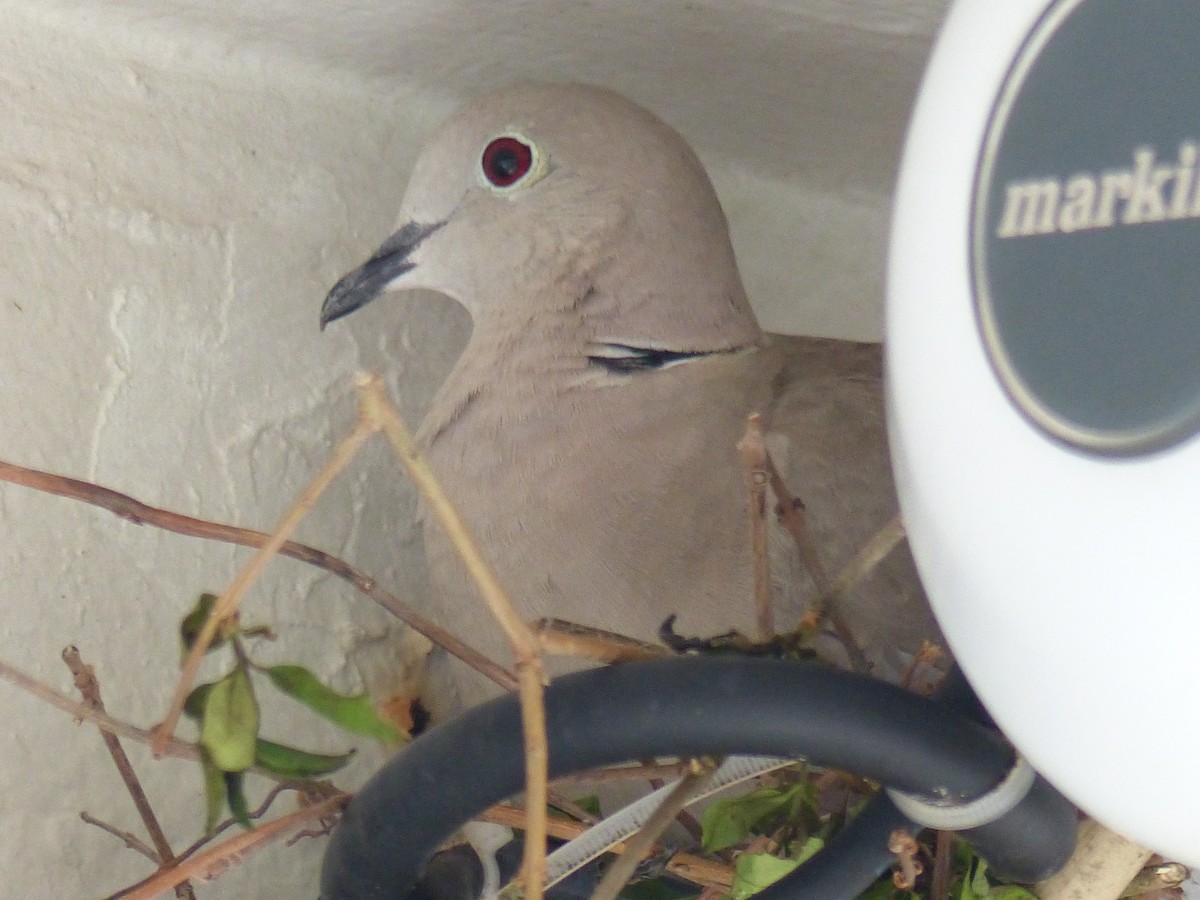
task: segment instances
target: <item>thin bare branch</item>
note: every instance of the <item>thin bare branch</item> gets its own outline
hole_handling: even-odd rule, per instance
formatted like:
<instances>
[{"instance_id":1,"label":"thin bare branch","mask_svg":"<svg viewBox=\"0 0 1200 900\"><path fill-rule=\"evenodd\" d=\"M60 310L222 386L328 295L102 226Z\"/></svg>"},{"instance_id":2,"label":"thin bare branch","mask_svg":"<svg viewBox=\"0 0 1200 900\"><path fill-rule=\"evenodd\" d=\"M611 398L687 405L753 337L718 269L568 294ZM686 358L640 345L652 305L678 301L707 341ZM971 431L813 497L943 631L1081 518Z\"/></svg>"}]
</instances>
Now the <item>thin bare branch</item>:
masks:
<instances>
[{"instance_id":1,"label":"thin bare branch","mask_svg":"<svg viewBox=\"0 0 1200 900\"><path fill-rule=\"evenodd\" d=\"M721 862L686 853L676 853L666 864L665 868L668 873L703 887L723 888L726 893L732 885L733 875L731 867ZM480 821L490 822L516 829L524 829L526 821L525 809L508 805L496 805L475 817ZM558 840L569 841L586 832L590 826L551 816L548 820L548 834ZM607 852L622 854L628 852L628 844L621 842L610 847ZM666 848L660 845L655 845L650 848L651 853L665 852Z\"/></svg>"},{"instance_id":2,"label":"thin bare branch","mask_svg":"<svg viewBox=\"0 0 1200 900\"><path fill-rule=\"evenodd\" d=\"M736 446L742 462L749 501L748 505L753 569L753 587L758 638L762 641L769 641L775 634L773 602L770 574L767 511L767 494L769 458L762 429L762 416L754 412L748 417L746 430Z\"/></svg>"},{"instance_id":3,"label":"thin bare branch","mask_svg":"<svg viewBox=\"0 0 1200 900\"><path fill-rule=\"evenodd\" d=\"M953 832L938 830L936 837L930 895L930 900L950 900L950 883L956 836Z\"/></svg>"},{"instance_id":4,"label":"thin bare branch","mask_svg":"<svg viewBox=\"0 0 1200 900\"><path fill-rule=\"evenodd\" d=\"M41 683L0 659L0 679L8 681L38 699L67 713L77 720L88 722L101 730L147 746L152 745L156 738L156 732L118 720L83 703L74 700ZM173 738L166 744L163 756L195 761L201 757L199 745ZM246 771L280 782L280 776L265 769L255 766ZM286 781L285 786L295 787L296 782Z\"/></svg>"},{"instance_id":5,"label":"thin bare branch","mask_svg":"<svg viewBox=\"0 0 1200 900\"><path fill-rule=\"evenodd\" d=\"M173 733L202 660L218 631L237 611L244 593L256 580L318 499L376 429L360 417L353 429L334 449L326 463L286 513L267 543L260 547L227 588L218 598L186 657L171 704L163 721L156 731L157 737L152 749L156 756L162 754L162 749Z\"/></svg>"},{"instance_id":6,"label":"thin bare branch","mask_svg":"<svg viewBox=\"0 0 1200 900\"><path fill-rule=\"evenodd\" d=\"M387 397L382 381L378 376L363 374L356 381L362 417L375 429L382 430L390 441L396 454L463 560L489 610L497 620L518 656L537 657L539 648L535 636L518 612L500 583L498 576L464 521L440 485L399 413Z\"/></svg>"},{"instance_id":7,"label":"thin bare branch","mask_svg":"<svg viewBox=\"0 0 1200 900\"><path fill-rule=\"evenodd\" d=\"M39 682L7 663L0 661L0 679L6 680L39 699L66 712L77 719L87 721L105 731L147 745L154 743L155 735L152 731L127 724L63 695ZM164 755L185 759L195 760L199 758L199 749L197 745L172 738L164 747Z\"/></svg>"},{"instance_id":8,"label":"thin bare branch","mask_svg":"<svg viewBox=\"0 0 1200 900\"><path fill-rule=\"evenodd\" d=\"M237 864L248 855L302 825L340 810L348 800L347 796L339 795L259 825L252 831L245 831L219 844L180 863L173 868L161 871L143 882L135 889L124 895L129 900L150 900L185 880L192 878L208 880Z\"/></svg>"},{"instance_id":9,"label":"thin bare branch","mask_svg":"<svg viewBox=\"0 0 1200 900\"><path fill-rule=\"evenodd\" d=\"M1136 898L1140 900L1171 896L1168 892L1179 890L1190 875L1189 869L1182 864L1173 862L1160 862L1155 864L1153 858L1150 865L1143 869L1130 883L1121 894L1121 898ZM1175 896L1183 897L1182 893Z\"/></svg>"},{"instance_id":10,"label":"thin bare branch","mask_svg":"<svg viewBox=\"0 0 1200 900\"><path fill-rule=\"evenodd\" d=\"M182 535L261 549L270 539L270 535L257 531L191 517L146 504L129 496L96 484L0 461L0 480L83 502L104 509L133 524L143 524ZM316 548L288 540L279 549L279 553L328 572L347 582L418 632L508 690L516 690L515 675L421 614L415 607L379 586L374 578L338 557Z\"/></svg>"},{"instance_id":11,"label":"thin bare branch","mask_svg":"<svg viewBox=\"0 0 1200 900\"><path fill-rule=\"evenodd\" d=\"M398 457L456 550L476 585L485 603L502 628L514 652L519 688L525 746L526 796L531 811L526 834L523 873L526 900L541 900L545 875L546 814L548 753L546 741L543 696L546 676L537 635L518 612L468 527L441 487L398 411L388 398L381 378L376 375L360 375L356 382L360 407L360 417L385 433Z\"/></svg>"},{"instance_id":12,"label":"thin bare branch","mask_svg":"<svg viewBox=\"0 0 1200 900\"><path fill-rule=\"evenodd\" d=\"M85 811L81 811L80 816L81 820L87 824L106 832L119 840L128 848L144 856L157 866L161 864L161 859L158 853L150 846L134 834L120 829L91 815Z\"/></svg>"},{"instance_id":13,"label":"thin bare branch","mask_svg":"<svg viewBox=\"0 0 1200 900\"><path fill-rule=\"evenodd\" d=\"M834 602L845 592L837 590L818 554L815 540L809 527L805 505L802 500L791 492L770 455L764 448L764 467L769 484L776 499L778 520L792 538L801 561L817 588L817 595L810 605L801 627L816 631L821 629L827 619L847 653L851 666L855 671L868 672L870 665L852 632Z\"/></svg>"},{"instance_id":14,"label":"thin bare branch","mask_svg":"<svg viewBox=\"0 0 1200 900\"><path fill-rule=\"evenodd\" d=\"M175 856L136 774L117 736L101 729L100 734L153 844L157 864L170 867L175 861ZM62 652L62 658L74 677L75 684L87 705L100 712L105 712L99 684L93 667L84 663L77 647L69 646ZM195 900L195 894L190 884L185 882L176 886L175 891L177 897L183 900Z\"/></svg>"},{"instance_id":15,"label":"thin bare branch","mask_svg":"<svg viewBox=\"0 0 1200 900\"><path fill-rule=\"evenodd\" d=\"M666 648L633 639L600 629L556 619L540 619L534 625L542 650L549 655L586 659L610 664L637 660L660 658L671 654Z\"/></svg>"},{"instance_id":16,"label":"thin bare branch","mask_svg":"<svg viewBox=\"0 0 1200 900\"><path fill-rule=\"evenodd\" d=\"M807 511L802 499L792 494L774 463L773 459L767 453L765 463L772 491L775 496L777 505L776 509L778 521L792 537L801 560L818 590L818 599L815 604L819 618L824 618L823 597L829 593L830 583L828 573L816 549L816 542L808 525Z\"/></svg>"},{"instance_id":17,"label":"thin bare branch","mask_svg":"<svg viewBox=\"0 0 1200 900\"><path fill-rule=\"evenodd\" d=\"M863 576L858 574L844 587L840 580L831 582L817 551L803 502L791 492L778 470L766 446L760 415L756 413L748 417L747 430L737 446L745 468L750 500L750 513L755 581L755 597L759 640L768 641L774 634L769 568L768 537L766 525L766 485L776 498L777 519L792 538L801 561L817 588L817 595L810 604L801 627L819 631L827 619L845 649L853 669L862 672L869 671L870 666L851 630L833 603Z\"/></svg>"},{"instance_id":18,"label":"thin bare branch","mask_svg":"<svg viewBox=\"0 0 1200 900\"><path fill-rule=\"evenodd\" d=\"M833 603L854 588L872 572L895 548L905 538L905 530L902 518L898 513L876 532L843 568L830 587L829 601Z\"/></svg>"},{"instance_id":19,"label":"thin bare branch","mask_svg":"<svg viewBox=\"0 0 1200 900\"><path fill-rule=\"evenodd\" d=\"M706 782L716 766L710 762L699 765L681 779L641 828L627 843L626 851L608 870L592 894L592 900L615 900L622 889L634 874L638 865L651 851L661 835L687 803L696 788Z\"/></svg>"},{"instance_id":20,"label":"thin bare branch","mask_svg":"<svg viewBox=\"0 0 1200 900\"><path fill-rule=\"evenodd\" d=\"M212 833L202 836L178 854L176 858L177 862L184 860L192 856L205 846L213 841L222 833L235 825L239 824L236 819L231 817L224 820L213 829ZM258 808L247 815L250 819L256 821L264 817L277 798L285 791L292 790L303 791L293 783L278 783L271 788ZM340 792L334 791L327 796L346 796L348 800L350 795L344 795Z\"/></svg>"}]
</instances>

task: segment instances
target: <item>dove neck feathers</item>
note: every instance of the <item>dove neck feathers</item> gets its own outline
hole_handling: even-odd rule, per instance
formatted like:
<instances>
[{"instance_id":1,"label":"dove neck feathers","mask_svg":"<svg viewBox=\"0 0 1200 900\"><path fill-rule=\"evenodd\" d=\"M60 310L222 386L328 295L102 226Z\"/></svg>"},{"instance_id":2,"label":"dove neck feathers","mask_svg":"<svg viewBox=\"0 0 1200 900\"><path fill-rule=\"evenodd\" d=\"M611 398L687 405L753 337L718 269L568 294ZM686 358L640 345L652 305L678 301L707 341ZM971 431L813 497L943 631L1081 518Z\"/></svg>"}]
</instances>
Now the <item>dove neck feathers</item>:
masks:
<instances>
[{"instance_id":1,"label":"dove neck feathers","mask_svg":"<svg viewBox=\"0 0 1200 900\"><path fill-rule=\"evenodd\" d=\"M656 337L628 336L608 330L607 303L597 291L587 287L575 303L489 305L486 311L477 313L469 343L435 397L420 429L427 446L466 416L481 417L492 413L504 420L493 423L497 429L513 424L513 416L566 415L583 392L632 390L632 382L657 377L663 370L701 362L707 358L757 354L767 340L752 317L744 335L749 338L713 341L662 340ZM602 310L599 316L588 315L592 303Z\"/></svg>"}]
</instances>

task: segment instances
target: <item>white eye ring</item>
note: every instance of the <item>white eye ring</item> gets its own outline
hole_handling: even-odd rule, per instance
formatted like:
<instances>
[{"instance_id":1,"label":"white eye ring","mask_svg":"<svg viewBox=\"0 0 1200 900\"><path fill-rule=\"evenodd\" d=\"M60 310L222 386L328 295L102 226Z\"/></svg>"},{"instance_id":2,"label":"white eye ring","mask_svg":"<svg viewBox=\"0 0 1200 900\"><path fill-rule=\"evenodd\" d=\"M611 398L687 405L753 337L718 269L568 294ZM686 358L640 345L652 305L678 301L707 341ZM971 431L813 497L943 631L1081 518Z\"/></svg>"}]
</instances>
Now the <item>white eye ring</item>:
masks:
<instances>
[{"instance_id":1,"label":"white eye ring","mask_svg":"<svg viewBox=\"0 0 1200 900\"><path fill-rule=\"evenodd\" d=\"M546 155L541 152L537 144L518 132L510 131L491 138L480 153L477 172L480 185L495 193L506 194L534 183L546 174L547 166Z\"/></svg>"}]
</instances>

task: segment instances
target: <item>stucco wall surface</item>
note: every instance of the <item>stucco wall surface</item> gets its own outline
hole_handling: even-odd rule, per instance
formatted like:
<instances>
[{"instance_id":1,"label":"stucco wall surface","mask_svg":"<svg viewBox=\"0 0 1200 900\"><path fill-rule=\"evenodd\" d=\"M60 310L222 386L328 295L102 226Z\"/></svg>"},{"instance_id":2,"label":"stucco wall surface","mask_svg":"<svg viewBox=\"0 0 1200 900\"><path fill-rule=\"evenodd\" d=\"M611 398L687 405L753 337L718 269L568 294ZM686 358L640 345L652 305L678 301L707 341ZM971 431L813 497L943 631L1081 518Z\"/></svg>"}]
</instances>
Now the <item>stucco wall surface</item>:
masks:
<instances>
[{"instance_id":1,"label":"stucco wall surface","mask_svg":"<svg viewBox=\"0 0 1200 900\"><path fill-rule=\"evenodd\" d=\"M122 30L0 9L0 459L88 479L181 513L268 529L316 470L353 415L349 378L372 353L402 379L409 414L419 409L462 338L462 322L417 305L388 335L361 349L349 329L319 334L316 314L327 286L389 227L412 148L408 134L429 127L420 113L430 109L352 78L305 71L280 58L215 57L194 44L146 44ZM72 642L96 668L112 715L147 726L162 716L179 663L174 628L199 592L223 588L249 552L130 524L98 509L0 484L0 658L66 693L72 688L59 651ZM0 686L1 897L100 897L149 873L148 862L78 818L82 810L135 833L141 828L97 734L4 684ZM390 677L377 659L356 666L360 656L396 637L392 618L329 577L294 562L280 562L246 602L246 620L272 622L279 639L258 651L262 661L300 661L343 688ZM301 529L300 538L352 559L402 592L421 589L421 554L400 472L378 445L336 485ZM200 894L227 897L311 895L321 844L267 850ZM131 745L130 752L169 836L182 848L199 834L203 821L199 772L190 762L151 763L147 751ZM380 749L340 736L293 707L269 710L272 733L320 751L362 747L350 784L380 762Z\"/></svg>"}]
</instances>

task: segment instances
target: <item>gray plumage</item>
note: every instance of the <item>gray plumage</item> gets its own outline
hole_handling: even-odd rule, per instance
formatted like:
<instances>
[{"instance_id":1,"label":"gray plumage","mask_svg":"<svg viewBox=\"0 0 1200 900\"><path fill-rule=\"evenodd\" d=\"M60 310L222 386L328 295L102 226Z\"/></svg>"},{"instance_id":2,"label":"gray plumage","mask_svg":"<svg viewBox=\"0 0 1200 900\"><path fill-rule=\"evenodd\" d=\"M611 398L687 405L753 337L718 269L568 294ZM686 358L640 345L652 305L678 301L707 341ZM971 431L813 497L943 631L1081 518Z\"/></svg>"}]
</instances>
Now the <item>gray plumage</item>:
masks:
<instances>
[{"instance_id":1,"label":"gray plumage","mask_svg":"<svg viewBox=\"0 0 1200 900\"><path fill-rule=\"evenodd\" d=\"M746 487L735 446L752 411L764 414L772 456L792 488L805 502L820 554L833 573L896 511L884 427L878 345L766 334L759 328L740 282L722 211L702 166L682 138L650 113L613 93L592 87L531 85L502 90L469 103L434 134L418 159L403 203L398 231L371 260L337 284L322 310L323 325L386 291L425 288L448 294L466 307L474 320L471 341L434 399L418 435L435 469L526 617L555 616L651 640L667 615L678 612L680 633L753 632L753 595ZM885 673L895 674L897 656L937 633L906 550L901 548L841 607L863 646ZM438 619L504 662L511 656L436 524L424 527ZM815 590L779 528L771 536L778 624L793 627ZM491 174L505 176L528 165L529 172L507 188L491 185L480 160L496 137L511 137L532 150L528 159L508 155ZM461 668L449 678L464 704L486 697L488 687Z\"/></svg>"}]
</instances>

